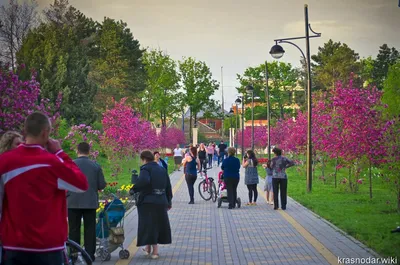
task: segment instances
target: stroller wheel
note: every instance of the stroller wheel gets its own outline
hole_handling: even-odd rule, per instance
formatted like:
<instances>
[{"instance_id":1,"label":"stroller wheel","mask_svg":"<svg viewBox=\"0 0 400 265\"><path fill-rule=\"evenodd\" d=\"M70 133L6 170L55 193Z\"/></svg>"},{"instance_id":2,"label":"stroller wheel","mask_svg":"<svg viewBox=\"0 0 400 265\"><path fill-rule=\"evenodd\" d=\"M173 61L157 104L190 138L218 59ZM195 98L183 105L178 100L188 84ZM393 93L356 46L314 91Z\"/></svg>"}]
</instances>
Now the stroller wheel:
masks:
<instances>
[{"instance_id":1,"label":"stroller wheel","mask_svg":"<svg viewBox=\"0 0 400 265\"><path fill-rule=\"evenodd\" d=\"M119 258L122 259L128 259L130 255L130 252L128 250L124 249L120 251L119 254Z\"/></svg>"},{"instance_id":2,"label":"stroller wheel","mask_svg":"<svg viewBox=\"0 0 400 265\"><path fill-rule=\"evenodd\" d=\"M220 198L218 198L218 206L216 207L220 208L222 204L222 199Z\"/></svg>"},{"instance_id":3,"label":"stroller wheel","mask_svg":"<svg viewBox=\"0 0 400 265\"><path fill-rule=\"evenodd\" d=\"M237 198L237 208L240 208L241 206L241 199L239 198Z\"/></svg>"}]
</instances>

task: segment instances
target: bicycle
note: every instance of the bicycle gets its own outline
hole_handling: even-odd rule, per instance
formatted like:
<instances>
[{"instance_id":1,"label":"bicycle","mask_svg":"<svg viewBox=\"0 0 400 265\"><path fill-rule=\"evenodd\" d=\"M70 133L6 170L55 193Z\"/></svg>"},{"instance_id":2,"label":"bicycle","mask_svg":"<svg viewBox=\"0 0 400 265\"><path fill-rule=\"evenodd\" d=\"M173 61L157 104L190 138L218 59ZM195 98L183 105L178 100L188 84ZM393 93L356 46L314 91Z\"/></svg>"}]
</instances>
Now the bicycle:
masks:
<instances>
[{"instance_id":1,"label":"bicycle","mask_svg":"<svg viewBox=\"0 0 400 265\"><path fill-rule=\"evenodd\" d=\"M68 239L66 243L66 247L64 251L64 264L67 265L92 265L93 262L88 253L77 243L69 239Z\"/></svg>"},{"instance_id":2,"label":"bicycle","mask_svg":"<svg viewBox=\"0 0 400 265\"><path fill-rule=\"evenodd\" d=\"M213 202L216 202L217 198L217 192L215 183L213 178L208 178L207 171L208 170L204 170L203 172L205 176L205 177L199 184L198 188L200 196L206 201L209 201L211 198Z\"/></svg>"}]
</instances>

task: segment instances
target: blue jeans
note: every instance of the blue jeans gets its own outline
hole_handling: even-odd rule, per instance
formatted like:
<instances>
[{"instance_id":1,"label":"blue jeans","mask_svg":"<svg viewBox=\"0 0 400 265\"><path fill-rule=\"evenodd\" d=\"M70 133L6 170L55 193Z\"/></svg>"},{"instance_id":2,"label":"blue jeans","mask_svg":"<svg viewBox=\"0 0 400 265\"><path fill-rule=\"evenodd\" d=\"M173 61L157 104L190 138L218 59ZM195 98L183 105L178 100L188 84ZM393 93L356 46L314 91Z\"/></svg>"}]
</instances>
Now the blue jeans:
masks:
<instances>
[{"instance_id":1,"label":"blue jeans","mask_svg":"<svg viewBox=\"0 0 400 265\"><path fill-rule=\"evenodd\" d=\"M218 159L218 165L219 167L221 163L222 165L222 163L225 158L226 153L224 152L220 152Z\"/></svg>"}]
</instances>

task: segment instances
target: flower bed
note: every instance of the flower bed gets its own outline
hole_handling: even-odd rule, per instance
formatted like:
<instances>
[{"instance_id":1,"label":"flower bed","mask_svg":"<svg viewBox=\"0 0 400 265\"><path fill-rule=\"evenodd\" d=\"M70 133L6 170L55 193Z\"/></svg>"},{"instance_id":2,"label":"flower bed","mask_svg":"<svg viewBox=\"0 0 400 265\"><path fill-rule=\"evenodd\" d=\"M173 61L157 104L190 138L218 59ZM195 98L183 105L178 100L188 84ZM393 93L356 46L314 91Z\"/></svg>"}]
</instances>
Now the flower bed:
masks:
<instances>
[{"instance_id":1,"label":"flower bed","mask_svg":"<svg viewBox=\"0 0 400 265\"><path fill-rule=\"evenodd\" d=\"M100 191L99 198L99 208L97 209L97 213L102 212L100 211L104 210L105 206L112 201L116 197L121 200L125 207L126 211L130 209L134 206L134 202L132 197L130 196L129 191L133 186L133 184L129 185L123 185L119 187L118 186L118 182L112 182L107 184L106 188L104 190Z\"/></svg>"}]
</instances>

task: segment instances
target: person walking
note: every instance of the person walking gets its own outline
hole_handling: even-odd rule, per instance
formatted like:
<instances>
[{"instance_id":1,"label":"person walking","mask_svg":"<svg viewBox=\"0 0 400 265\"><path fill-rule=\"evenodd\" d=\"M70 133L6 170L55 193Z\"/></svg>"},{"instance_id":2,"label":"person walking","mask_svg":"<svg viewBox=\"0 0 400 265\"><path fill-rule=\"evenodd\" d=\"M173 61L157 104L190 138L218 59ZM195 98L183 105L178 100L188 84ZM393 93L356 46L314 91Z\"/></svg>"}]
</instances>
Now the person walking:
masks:
<instances>
[{"instance_id":1,"label":"person walking","mask_svg":"<svg viewBox=\"0 0 400 265\"><path fill-rule=\"evenodd\" d=\"M143 151L140 156L142 164L138 179L133 187L133 192L139 192L139 198L137 203L138 219L137 247L144 247L142 250L147 256L153 259L159 259L159 251L158 244L171 244L171 230L168 213L172 206L172 190L169 176L166 170L155 162L153 153L149 151Z\"/></svg>"},{"instance_id":2,"label":"person walking","mask_svg":"<svg viewBox=\"0 0 400 265\"><path fill-rule=\"evenodd\" d=\"M166 160L161 159L161 157L159 151L155 151L153 154L155 158L155 162L160 166L166 169L168 173L168 164L164 161Z\"/></svg>"},{"instance_id":3,"label":"person walking","mask_svg":"<svg viewBox=\"0 0 400 265\"><path fill-rule=\"evenodd\" d=\"M211 168L212 168L213 164L213 157L215 149L212 144L213 143L209 143L208 147L206 148L207 152L208 160L208 167Z\"/></svg>"},{"instance_id":4,"label":"person walking","mask_svg":"<svg viewBox=\"0 0 400 265\"><path fill-rule=\"evenodd\" d=\"M225 158L226 154L226 150L227 146L222 139L220 143L218 146L218 165L219 167L221 163L222 163Z\"/></svg>"},{"instance_id":5,"label":"person walking","mask_svg":"<svg viewBox=\"0 0 400 265\"><path fill-rule=\"evenodd\" d=\"M26 118L24 125L25 142L14 149L0 155L0 213L1 217L0 228L0 233L4 251L3 260L4 265L26 264L33 265L59 265L64 264L64 250L68 235L66 191L79 192L85 192L88 188L88 182L86 177L79 168L67 154L63 152L59 141L49 138L50 133L52 129L50 119L45 115L35 111Z\"/></svg>"},{"instance_id":6,"label":"person walking","mask_svg":"<svg viewBox=\"0 0 400 265\"><path fill-rule=\"evenodd\" d=\"M1 136L0 141L0 154L11 150L16 148L23 142L23 138L21 134L17 132L13 131L7 131Z\"/></svg>"},{"instance_id":7,"label":"person walking","mask_svg":"<svg viewBox=\"0 0 400 265\"><path fill-rule=\"evenodd\" d=\"M273 205L274 196L273 195L272 182L273 172L271 166L271 161L267 161L267 164L263 164L264 169L265 167L266 172L266 176L265 180L264 191L266 192L267 204Z\"/></svg>"},{"instance_id":8,"label":"person walking","mask_svg":"<svg viewBox=\"0 0 400 265\"><path fill-rule=\"evenodd\" d=\"M272 177L272 181L274 201L274 210L277 210L279 207L278 192L280 192L281 206L281 210L286 210L287 200L287 178L286 169L290 167L295 165L295 163L282 155L282 150L276 147L272 150L275 155L275 157L271 159L271 166L273 175Z\"/></svg>"},{"instance_id":9,"label":"person walking","mask_svg":"<svg viewBox=\"0 0 400 265\"><path fill-rule=\"evenodd\" d=\"M181 149L179 144L178 143L176 147L173 151L174 155L174 162L175 164L174 171L180 171L181 163L182 165L183 154L183 150Z\"/></svg>"},{"instance_id":10,"label":"person walking","mask_svg":"<svg viewBox=\"0 0 400 265\"><path fill-rule=\"evenodd\" d=\"M205 145L202 142L198 150L198 156L200 163L200 167L199 171L202 177L203 168L205 171L207 168L207 163L206 161L207 157L207 153Z\"/></svg>"},{"instance_id":11,"label":"person walking","mask_svg":"<svg viewBox=\"0 0 400 265\"><path fill-rule=\"evenodd\" d=\"M231 209L235 208L237 200L237 189L240 178L240 161L239 159L235 157L235 148L231 147L229 148L228 149L228 156L222 163L221 169L223 170L223 178L226 186L229 205L229 209Z\"/></svg>"},{"instance_id":12,"label":"person walking","mask_svg":"<svg viewBox=\"0 0 400 265\"><path fill-rule=\"evenodd\" d=\"M259 178L257 169L258 163L258 161L255 154L253 150L248 150L245 157L244 158L242 166L245 168L245 185L247 186L248 190L249 202L245 205L256 205L257 200L258 196L257 184L259 183ZM246 158L247 155L247 160Z\"/></svg>"},{"instance_id":13,"label":"person walking","mask_svg":"<svg viewBox=\"0 0 400 265\"><path fill-rule=\"evenodd\" d=\"M184 162L185 172L185 178L187 183L189 195L190 199L189 204L194 204L194 183L196 182L197 178L197 169L201 168L200 162L198 158L197 157L197 148L195 147L191 147L189 156L185 158Z\"/></svg>"},{"instance_id":14,"label":"person walking","mask_svg":"<svg viewBox=\"0 0 400 265\"><path fill-rule=\"evenodd\" d=\"M69 233L70 239L80 244L81 238L81 221L83 218L84 228L84 246L86 251L94 261L95 257L96 241L96 210L99 206L98 190L102 190L106 187L106 183L101 166L89 158L90 150L90 145L86 142L82 142L78 144L77 151L78 158L73 160L86 177L89 184L89 189L83 193L79 193L67 192L68 213Z\"/></svg>"}]
</instances>

